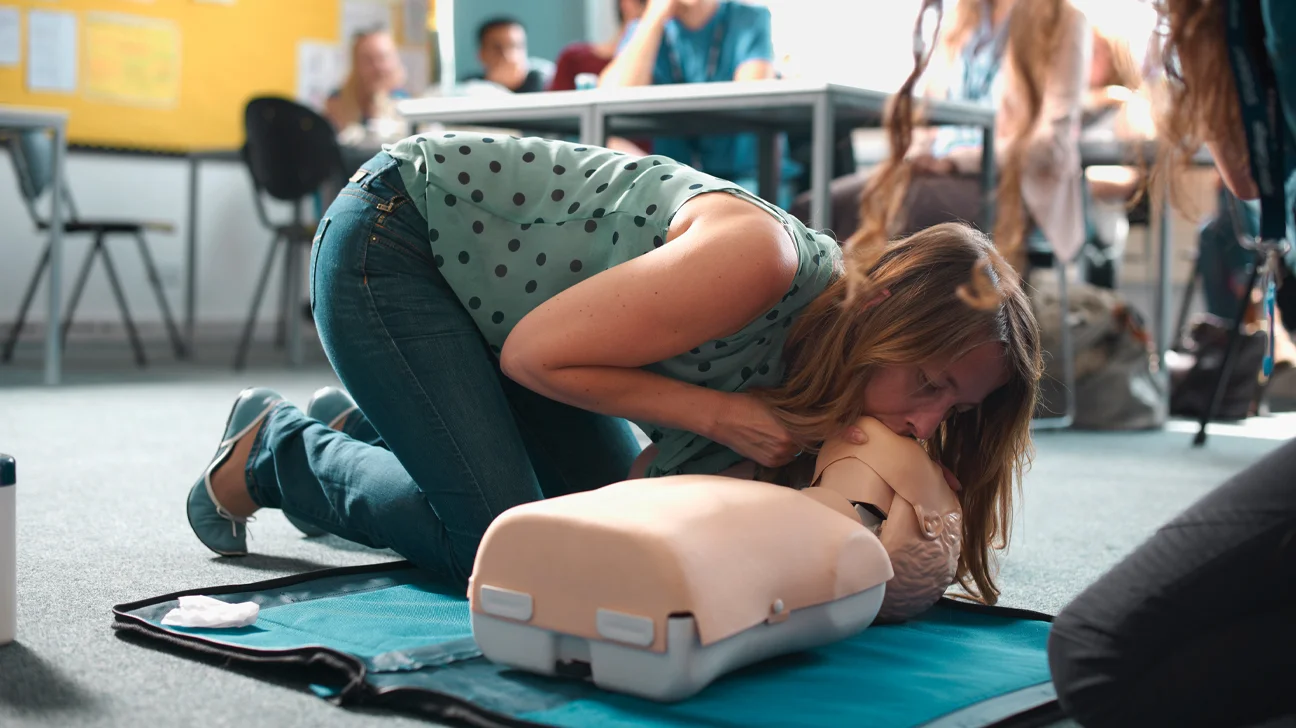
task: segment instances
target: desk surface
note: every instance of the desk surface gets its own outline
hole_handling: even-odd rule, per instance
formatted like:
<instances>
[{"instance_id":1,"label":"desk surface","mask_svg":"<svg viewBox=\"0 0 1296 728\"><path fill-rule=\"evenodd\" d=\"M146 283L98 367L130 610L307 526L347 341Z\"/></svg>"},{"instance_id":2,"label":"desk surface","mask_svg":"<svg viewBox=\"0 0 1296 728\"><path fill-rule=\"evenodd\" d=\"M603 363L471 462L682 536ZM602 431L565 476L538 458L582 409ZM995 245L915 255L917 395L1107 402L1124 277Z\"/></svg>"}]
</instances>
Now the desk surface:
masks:
<instances>
[{"instance_id":1,"label":"desk surface","mask_svg":"<svg viewBox=\"0 0 1296 728\"><path fill-rule=\"evenodd\" d=\"M877 123L891 93L824 82L793 80L762 81L682 84L484 96L438 97L400 101L398 111L412 122L468 123L511 125L533 125L541 121L546 127L574 130L579 126L581 115L595 109L609 118L608 130L643 129L648 121L630 122L622 117L677 116L708 126L716 121L699 115L722 116L726 126L785 127L791 123L810 124L814 104L822 99L830 99L835 119ZM931 101L926 106L930 123L988 126L994 123L993 110L966 103Z\"/></svg>"},{"instance_id":2,"label":"desk surface","mask_svg":"<svg viewBox=\"0 0 1296 728\"><path fill-rule=\"evenodd\" d=\"M62 127L66 125L68 114L65 110L46 108L9 106L0 105L0 127L21 128L41 128Z\"/></svg>"},{"instance_id":3,"label":"desk surface","mask_svg":"<svg viewBox=\"0 0 1296 728\"><path fill-rule=\"evenodd\" d=\"M1080 157L1083 166L1135 166L1141 163L1150 164L1155 162L1159 144L1154 140L1142 141L1100 140L1082 139L1079 144ZM1203 145L1191 159L1193 165L1207 167L1214 165L1214 158Z\"/></svg>"}]
</instances>

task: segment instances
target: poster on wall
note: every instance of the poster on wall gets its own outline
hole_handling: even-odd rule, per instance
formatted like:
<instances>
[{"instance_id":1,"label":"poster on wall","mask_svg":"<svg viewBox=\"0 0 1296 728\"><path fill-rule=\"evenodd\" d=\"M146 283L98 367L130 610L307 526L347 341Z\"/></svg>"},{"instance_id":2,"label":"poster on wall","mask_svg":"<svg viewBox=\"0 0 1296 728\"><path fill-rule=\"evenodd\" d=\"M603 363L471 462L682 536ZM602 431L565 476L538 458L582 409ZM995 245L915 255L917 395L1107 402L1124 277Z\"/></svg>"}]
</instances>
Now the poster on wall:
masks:
<instances>
[{"instance_id":1,"label":"poster on wall","mask_svg":"<svg viewBox=\"0 0 1296 728\"><path fill-rule=\"evenodd\" d=\"M399 53L407 74L405 88L410 95L417 97L426 93L429 85L430 65L427 47L422 47L405 47L400 49Z\"/></svg>"},{"instance_id":2,"label":"poster on wall","mask_svg":"<svg viewBox=\"0 0 1296 728\"><path fill-rule=\"evenodd\" d=\"M318 41L299 41L297 48L296 100L300 103L316 110L322 110L329 95L342 84L345 67L344 58L341 50L337 44Z\"/></svg>"},{"instance_id":3,"label":"poster on wall","mask_svg":"<svg viewBox=\"0 0 1296 728\"><path fill-rule=\"evenodd\" d=\"M30 92L75 92L77 83L77 19L74 13L32 10L28 15L28 45L27 84Z\"/></svg>"},{"instance_id":4,"label":"poster on wall","mask_svg":"<svg viewBox=\"0 0 1296 728\"><path fill-rule=\"evenodd\" d=\"M180 31L176 24L170 21L123 14L87 13L85 25L85 96L127 105L170 107L178 102L180 84L181 46Z\"/></svg>"},{"instance_id":5,"label":"poster on wall","mask_svg":"<svg viewBox=\"0 0 1296 728\"><path fill-rule=\"evenodd\" d=\"M355 34L362 31L371 31L377 29L391 30L393 26L392 19L392 7L388 0L342 0L340 11L341 26L339 40L344 47L349 48Z\"/></svg>"},{"instance_id":6,"label":"poster on wall","mask_svg":"<svg viewBox=\"0 0 1296 728\"><path fill-rule=\"evenodd\" d=\"M405 44L418 46L426 44L426 37L428 30L429 5L428 0L404 0L404 15L402 21Z\"/></svg>"},{"instance_id":7,"label":"poster on wall","mask_svg":"<svg viewBox=\"0 0 1296 728\"><path fill-rule=\"evenodd\" d=\"M10 6L0 6L0 66L13 66L19 64L21 57L21 41L20 34L21 14L19 8Z\"/></svg>"}]
</instances>

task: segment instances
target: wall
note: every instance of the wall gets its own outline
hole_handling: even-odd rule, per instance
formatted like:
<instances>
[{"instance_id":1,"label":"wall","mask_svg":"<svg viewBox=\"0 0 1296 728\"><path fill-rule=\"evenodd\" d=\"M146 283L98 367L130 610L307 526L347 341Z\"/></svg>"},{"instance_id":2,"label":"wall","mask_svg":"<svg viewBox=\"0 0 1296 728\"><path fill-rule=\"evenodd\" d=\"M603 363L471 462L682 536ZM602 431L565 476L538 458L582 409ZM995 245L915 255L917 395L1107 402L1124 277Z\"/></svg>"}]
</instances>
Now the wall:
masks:
<instances>
[{"instance_id":1,"label":"wall","mask_svg":"<svg viewBox=\"0 0 1296 728\"><path fill-rule=\"evenodd\" d=\"M456 73L459 78L482 70L477 53L477 30L481 23L494 16L510 16L516 18L527 28L529 52L531 56L555 61L563 47L569 43L586 39L588 19L586 0L530 0L524 3L513 0L459 0L453 7L456 66ZM588 0L592 2L613 2L613 0Z\"/></svg>"}]
</instances>

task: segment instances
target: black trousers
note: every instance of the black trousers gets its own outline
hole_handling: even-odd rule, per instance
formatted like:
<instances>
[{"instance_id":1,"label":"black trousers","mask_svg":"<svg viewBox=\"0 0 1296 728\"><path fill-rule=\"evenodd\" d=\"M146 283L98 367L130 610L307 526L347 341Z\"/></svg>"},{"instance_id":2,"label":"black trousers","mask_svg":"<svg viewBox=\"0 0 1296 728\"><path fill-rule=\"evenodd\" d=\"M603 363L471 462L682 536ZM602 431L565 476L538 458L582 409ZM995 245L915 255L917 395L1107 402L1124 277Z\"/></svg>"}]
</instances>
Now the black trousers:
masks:
<instances>
[{"instance_id":1,"label":"black trousers","mask_svg":"<svg viewBox=\"0 0 1296 728\"><path fill-rule=\"evenodd\" d=\"M1081 594L1056 617L1049 641L1049 660L1060 703L1072 718L1087 728L1111 726L1247 726L1296 713L1296 441L1291 441L1192 505Z\"/></svg>"}]
</instances>

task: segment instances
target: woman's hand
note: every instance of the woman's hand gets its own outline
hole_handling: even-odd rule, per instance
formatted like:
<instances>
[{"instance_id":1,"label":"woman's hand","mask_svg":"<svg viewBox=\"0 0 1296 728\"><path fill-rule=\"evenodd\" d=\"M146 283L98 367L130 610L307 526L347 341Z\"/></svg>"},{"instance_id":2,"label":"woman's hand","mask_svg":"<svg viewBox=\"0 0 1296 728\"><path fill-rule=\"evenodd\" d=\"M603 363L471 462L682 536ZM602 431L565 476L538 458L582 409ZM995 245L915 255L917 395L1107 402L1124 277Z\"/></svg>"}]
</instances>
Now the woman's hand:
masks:
<instances>
[{"instance_id":1,"label":"woman's hand","mask_svg":"<svg viewBox=\"0 0 1296 728\"><path fill-rule=\"evenodd\" d=\"M766 404L749 393L728 394L716 414L716 419L711 432L703 433L709 439L726 446L748 459L766 467L780 467L792 461L801 450L790 434L777 419Z\"/></svg>"}]
</instances>

